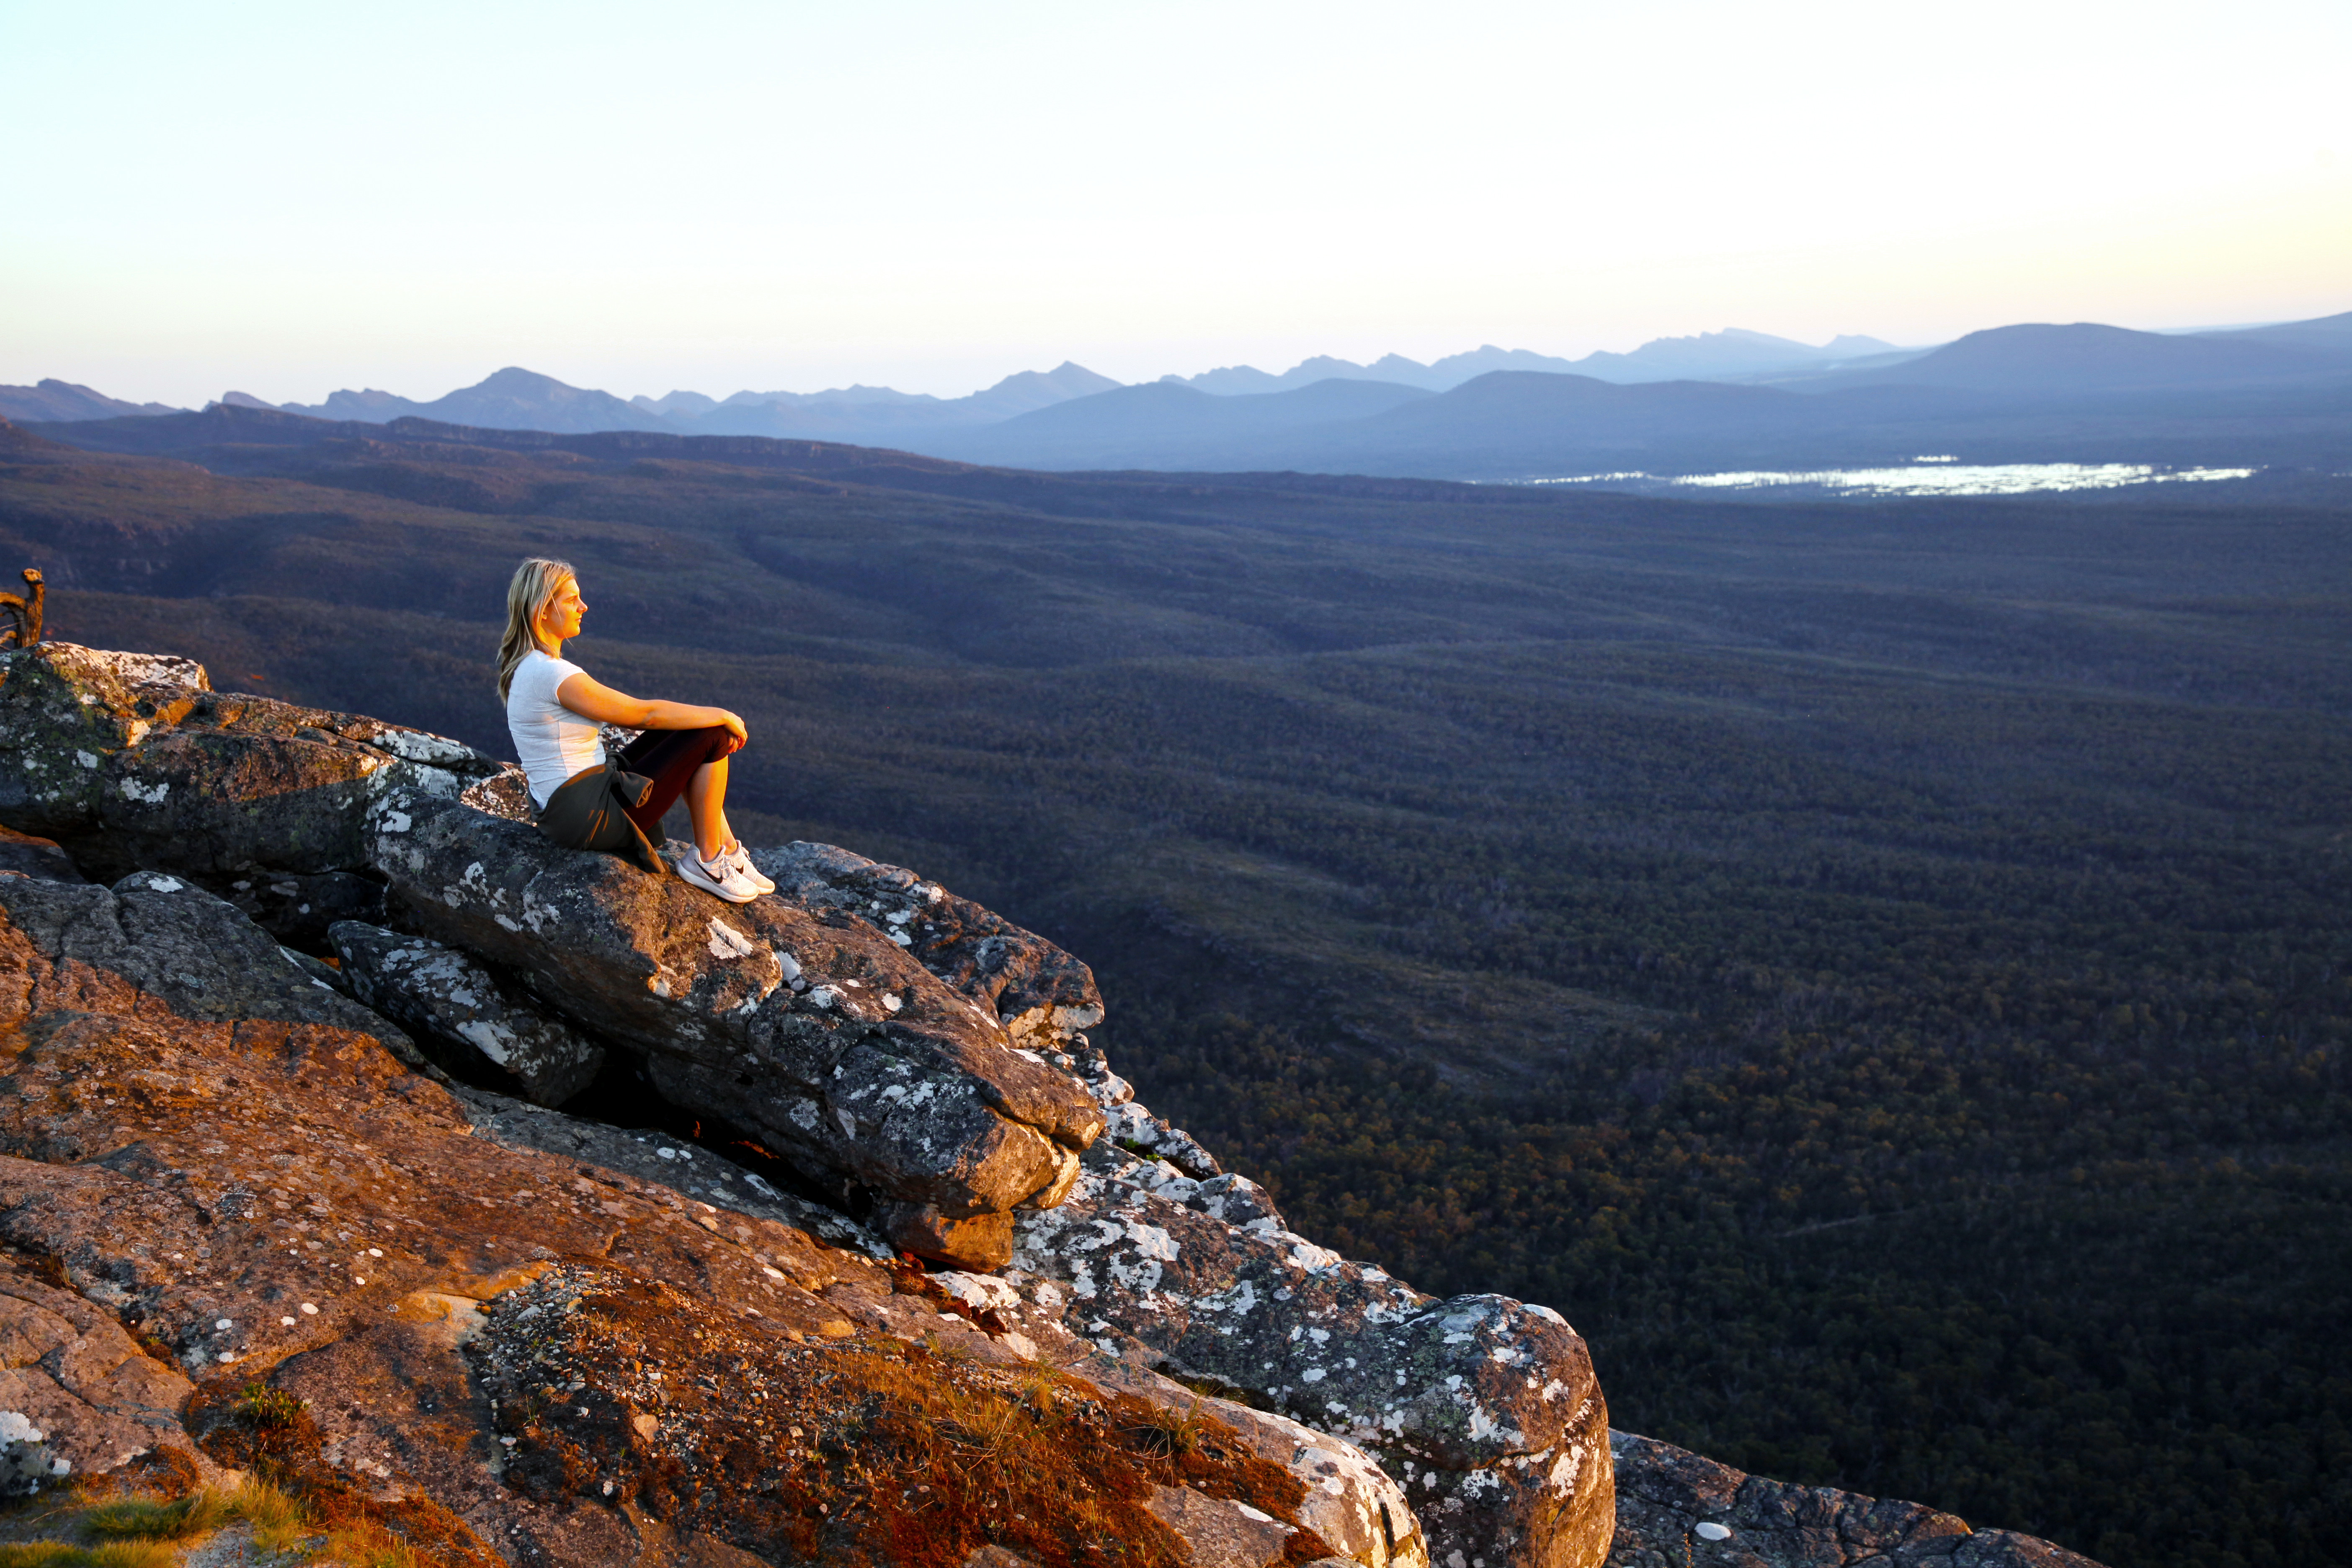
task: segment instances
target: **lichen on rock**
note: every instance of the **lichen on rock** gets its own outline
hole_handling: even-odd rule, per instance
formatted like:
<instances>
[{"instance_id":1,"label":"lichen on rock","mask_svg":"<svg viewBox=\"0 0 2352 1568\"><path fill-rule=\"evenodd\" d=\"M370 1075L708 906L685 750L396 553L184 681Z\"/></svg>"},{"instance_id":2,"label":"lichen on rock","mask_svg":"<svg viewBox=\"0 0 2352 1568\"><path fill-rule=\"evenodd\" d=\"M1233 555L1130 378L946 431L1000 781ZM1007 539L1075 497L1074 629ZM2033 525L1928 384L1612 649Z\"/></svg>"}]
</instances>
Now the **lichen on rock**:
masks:
<instances>
[{"instance_id":1,"label":"lichen on rock","mask_svg":"<svg viewBox=\"0 0 2352 1568\"><path fill-rule=\"evenodd\" d=\"M1172 1375L1250 1396L1372 1453L1402 1485L1441 1563L1456 1549L1510 1563L1582 1564L1597 1562L1613 1526L1605 1407L1583 1343L1556 1311L1495 1295L1432 1300L1371 1266L1349 1261L1286 1229L1261 1191L1224 1177L1204 1183L1106 1143L1091 1152L1070 1200L1055 1210L1019 1216L1010 1279L1113 1352L1131 1344Z\"/></svg>"},{"instance_id":2,"label":"lichen on rock","mask_svg":"<svg viewBox=\"0 0 2352 1568\"><path fill-rule=\"evenodd\" d=\"M591 1084L604 1056L604 1048L512 984L461 950L352 920L331 926L328 934L339 958L341 982L354 997L409 1030L428 1051L445 1054L445 1063L472 1078L483 1069L513 1081L532 1102L558 1106Z\"/></svg>"}]
</instances>

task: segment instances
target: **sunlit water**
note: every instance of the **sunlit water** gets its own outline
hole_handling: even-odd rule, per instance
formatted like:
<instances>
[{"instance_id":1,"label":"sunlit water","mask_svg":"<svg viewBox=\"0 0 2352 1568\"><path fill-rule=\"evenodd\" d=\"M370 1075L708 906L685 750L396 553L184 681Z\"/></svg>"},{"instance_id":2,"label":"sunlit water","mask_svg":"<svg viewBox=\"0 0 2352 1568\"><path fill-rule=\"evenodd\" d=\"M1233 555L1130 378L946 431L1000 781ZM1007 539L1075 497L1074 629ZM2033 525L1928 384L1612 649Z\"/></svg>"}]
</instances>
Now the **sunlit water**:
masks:
<instances>
[{"instance_id":1,"label":"sunlit water","mask_svg":"<svg viewBox=\"0 0 2352 1568\"><path fill-rule=\"evenodd\" d=\"M1744 471L1684 476L1664 476L1638 471L1532 479L1522 482L1542 485L1684 487L1706 489L1756 489L1803 487L1853 496L1938 496L2003 495L2116 488L2154 483L2209 481L2250 479L2257 470L2251 468L2173 468L2149 464L2037 464L1969 465L1941 456L1920 458L1908 467L1801 471Z\"/></svg>"}]
</instances>

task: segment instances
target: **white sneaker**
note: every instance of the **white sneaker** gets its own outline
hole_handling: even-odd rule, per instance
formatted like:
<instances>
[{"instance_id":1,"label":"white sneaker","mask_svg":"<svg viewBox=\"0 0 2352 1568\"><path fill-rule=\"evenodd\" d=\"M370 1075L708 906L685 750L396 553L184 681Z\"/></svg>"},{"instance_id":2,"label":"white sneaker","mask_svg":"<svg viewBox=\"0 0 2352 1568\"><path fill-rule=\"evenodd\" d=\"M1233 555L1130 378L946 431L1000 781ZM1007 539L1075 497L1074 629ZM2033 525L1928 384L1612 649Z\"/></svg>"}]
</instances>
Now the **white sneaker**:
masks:
<instances>
[{"instance_id":1,"label":"white sneaker","mask_svg":"<svg viewBox=\"0 0 2352 1568\"><path fill-rule=\"evenodd\" d=\"M740 874L729 858L723 854L715 861L704 861L697 851L690 851L677 858L675 868L683 879L730 902L743 903L761 896L759 890Z\"/></svg>"},{"instance_id":2,"label":"white sneaker","mask_svg":"<svg viewBox=\"0 0 2352 1568\"><path fill-rule=\"evenodd\" d=\"M762 874L752 862L744 846L739 841L733 849L726 852L721 858L732 865L739 873L762 895L772 894L777 887L774 881Z\"/></svg>"}]
</instances>

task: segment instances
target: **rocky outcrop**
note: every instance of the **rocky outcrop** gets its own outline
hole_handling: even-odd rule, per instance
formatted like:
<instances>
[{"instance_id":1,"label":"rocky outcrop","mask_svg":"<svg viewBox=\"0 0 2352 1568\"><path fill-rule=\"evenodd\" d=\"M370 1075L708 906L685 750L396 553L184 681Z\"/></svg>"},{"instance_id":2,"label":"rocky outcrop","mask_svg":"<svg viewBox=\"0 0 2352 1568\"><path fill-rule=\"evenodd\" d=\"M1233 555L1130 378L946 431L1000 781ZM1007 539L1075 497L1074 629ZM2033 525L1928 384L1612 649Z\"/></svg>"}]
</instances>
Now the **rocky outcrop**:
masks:
<instances>
[{"instance_id":1,"label":"rocky outcrop","mask_svg":"<svg viewBox=\"0 0 2352 1568\"><path fill-rule=\"evenodd\" d=\"M1104 1007L1090 969L1063 950L971 901L954 895L905 868L878 863L835 847L798 842L784 847L753 851L753 860L777 885L777 894L815 913L836 912L865 923L896 943L954 991L987 1007L1016 1043L1050 1050L1101 1020Z\"/></svg>"},{"instance_id":2,"label":"rocky outcrop","mask_svg":"<svg viewBox=\"0 0 2352 1568\"><path fill-rule=\"evenodd\" d=\"M1100 1133L1103 1114L1085 1088L1028 1047L1100 1014L1085 966L985 911L925 885L926 920L888 919L876 896L854 914L844 893L863 873L846 861L802 879L820 901L781 897L737 909L603 856L558 849L520 821L515 771L447 740L366 719L211 690L204 670L189 662L45 644L0 656L0 821L60 840L84 864L115 875L134 864L200 880L296 943L319 941L337 917L389 918L376 890L387 884L401 924L501 968L573 1027L573 1040L516 1035L520 1071L481 1052L534 1098L550 1100L578 1085L587 1050L629 1050L668 1099L750 1131L812 1173L856 1188L896 1245L946 1262L992 1268L1009 1255L1013 1209L1055 1203L1076 1177L1077 1154ZM456 979L438 1005L397 1008L427 1036L477 1049L530 1011L518 987L491 988L499 1017L463 1016L454 996L487 993Z\"/></svg>"},{"instance_id":3,"label":"rocky outcrop","mask_svg":"<svg viewBox=\"0 0 2352 1568\"><path fill-rule=\"evenodd\" d=\"M2036 1538L2001 1530L1974 1531L1963 1521L1916 1503L1878 1500L1826 1488L1810 1488L1757 1478L1653 1438L1612 1432L1617 1483L1617 1531L1607 1561L1611 1568L1684 1568L1692 1563L1727 1568L1841 1568L1864 1563L1940 1568L2099 1568L2092 1560Z\"/></svg>"},{"instance_id":4,"label":"rocky outcrop","mask_svg":"<svg viewBox=\"0 0 2352 1568\"><path fill-rule=\"evenodd\" d=\"M1034 1052L1015 1048L996 1016L934 975L879 923L831 907L803 908L782 893L742 905L721 905L677 879L651 879L616 858L561 849L527 826L484 814L449 797L395 788L376 802L373 856L410 925L514 972L551 1005L639 1056L656 1088L670 1100L746 1129L805 1171L851 1181L878 1195L877 1223L898 1245L943 1261L989 1268L1009 1257L1013 1210L1057 1203L1076 1178L1078 1154L1101 1132L1103 1113L1082 1084Z\"/></svg>"},{"instance_id":5,"label":"rocky outcrop","mask_svg":"<svg viewBox=\"0 0 2352 1568\"><path fill-rule=\"evenodd\" d=\"M1266 1524L1265 1563L1327 1559L1314 1519L1335 1491L1402 1513L1402 1498L1365 1458L1318 1434L1308 1459L1264 1417L1121 1366L1096 1384L940 1305L953 1299L845 1219L826 1237L793 1223L809 1206L698 1151L436 1080L409 1063L406 1036L298 966L236 909L180 878L140 871L110 888L0 876L0 1245L19 1266L0 1271L0 1422L13 1455L102 1475L143 1448L178 1452L189 1475L245 1454L232 1397L254 1382L299 1401L307 1464L441 1526L453 1560L579 1564L797 1561L959 1561L993 1544L1043 1564L1056 1542L1110 1540L1133 1562L1200 1563L1223 1515ZM1419 1567L1418 1555L1351 1556L1363 1568ZM1025 1489L1037 1471L1056 1478L1051 1496Z\"/></svg>"}]
</instances>

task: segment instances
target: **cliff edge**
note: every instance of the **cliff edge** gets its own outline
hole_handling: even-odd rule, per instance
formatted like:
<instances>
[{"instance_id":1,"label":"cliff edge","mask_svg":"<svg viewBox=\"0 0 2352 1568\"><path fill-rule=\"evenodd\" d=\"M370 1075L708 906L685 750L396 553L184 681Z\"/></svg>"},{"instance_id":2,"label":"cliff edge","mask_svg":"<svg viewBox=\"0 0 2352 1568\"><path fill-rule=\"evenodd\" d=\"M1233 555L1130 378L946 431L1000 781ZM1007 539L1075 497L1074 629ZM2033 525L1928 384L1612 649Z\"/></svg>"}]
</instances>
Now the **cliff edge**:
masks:
<instances>
[{"instance_id":1,"label":"cliff edge","mask_svg":"<svg viewBox=\"0 0 2352 1568\"><path fill-rule=\"evenodd\" d=\"M338 1519L446 1563L1053 1564L1070 1563L1572 1568L1662 1560L1812 1564L1939 1554L1983 1564L2084 1561L1904 1504L1805 1502L1832 1526L1790 1525L1698 1458L1611 1432L1585 1343L1557 1311L1493 1295L1437 1300L1291 1232L1268 1194L1142 1106L1085 1033L1104 1013L1091 972L1056 946L913 872L812 843L755 852L777 893L732 907L605 856L555 849L530 826L518 771L451 741L367 718L215 690L190 661L43 643L0 657L0 1318L13 1325L0 1383L0 1489L176 1495L257 1475L290 1489L329 1543ZM569 1113L621 1083L698 1138Z\"/></svg>"}]
</instances>

